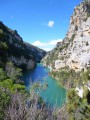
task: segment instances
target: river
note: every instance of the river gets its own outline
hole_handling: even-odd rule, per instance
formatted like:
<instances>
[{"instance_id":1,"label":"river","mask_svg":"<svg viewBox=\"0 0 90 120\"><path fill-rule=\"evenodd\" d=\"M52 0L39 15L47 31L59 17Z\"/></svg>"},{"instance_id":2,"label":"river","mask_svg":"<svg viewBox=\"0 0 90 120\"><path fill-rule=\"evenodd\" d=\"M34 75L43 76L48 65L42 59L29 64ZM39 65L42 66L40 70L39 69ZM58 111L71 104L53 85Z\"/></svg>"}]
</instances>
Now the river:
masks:
<instances>
[{"instance_id":1,"label":"river","mask_svg":"<svg viewBox=\"0 0 90 120\"><path fill-rule=\"evenodd\" d=\"M37 66L34 70L30 71L27 71L26 74L25 72L23 77L24 81L27 91L30 87L31 83L38 81L38 82L45 83L47 84L47 88L43 91L40 93L40 95L45 102L52 106L59 107L60 107L65 103L66 99L66 90L61 86L60 85L56 80L49 76L49 70L48 68L44 68L42 64L37 64Z\"/></svg>"}]
</instances>

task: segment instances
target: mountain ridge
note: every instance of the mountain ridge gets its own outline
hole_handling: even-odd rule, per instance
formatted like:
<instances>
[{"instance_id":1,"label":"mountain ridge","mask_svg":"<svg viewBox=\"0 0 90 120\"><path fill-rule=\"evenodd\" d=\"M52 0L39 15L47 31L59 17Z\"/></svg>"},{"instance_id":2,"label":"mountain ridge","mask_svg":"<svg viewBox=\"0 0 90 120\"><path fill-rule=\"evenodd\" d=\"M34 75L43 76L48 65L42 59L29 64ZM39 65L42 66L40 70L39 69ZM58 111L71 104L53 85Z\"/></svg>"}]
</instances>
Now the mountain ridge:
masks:
<instances>
[{"instance_id":1,"label":"mountain ridge","mask_svg":"<svg viewBox=\"0 0 90 120\"><path fill-rule=\"evenodd\" d=\"M22 38L20 36L16 30L13 30L9 28L1 22L0 23L0 47L1 45L0 50L0 55L1 55L0 57L1 63L9 61L11 61L17 66L22 68L23 69L32 69L36 66L36 62L40 62L40 61L42 58L46 53L45 51L38 48L28 43L24 42ZM4 60L1 60L2 59Z\"/></svg>"},{"instance_id":2,"label":"mountain ridge","mask_svg":"<svg viewBox=\"0 0 90 120\"><path fill-rule=\"evenodd\" d=\"M60 68L67 66L71 69L74 69L76 71L80 71L85 68L90 66L90 4L89 4L85 1L81 3L80 4L74 8L74 12L70 19L70 23L68 32L67 32L65 37L62 42L58 42L56 48L54 49L46 55L44 59L42 60L43 64L47 66L53 70L57 70L56 71Z\"/></svg>"},{"instance_id":3,"label":"mountain ridge","mask_svg":"<svg viewBox=\"0 0 90 120\"><path fill-rule=\"evenodd\" d=\"M66 120L89 120L90 118L90 0L84 0L84 1L79 4L79 5L75 7L74 12L70 19L70 22L69 29L63 41L62 42L58 42L55 48L49 52L47 54L41 61L43 65L51 69L49 74L54 78L62 85L66 88L67 92L67 101L65 105L64 110L61 114L64 113L64 117L62 117Z\"/></svg>"}]
</instances>

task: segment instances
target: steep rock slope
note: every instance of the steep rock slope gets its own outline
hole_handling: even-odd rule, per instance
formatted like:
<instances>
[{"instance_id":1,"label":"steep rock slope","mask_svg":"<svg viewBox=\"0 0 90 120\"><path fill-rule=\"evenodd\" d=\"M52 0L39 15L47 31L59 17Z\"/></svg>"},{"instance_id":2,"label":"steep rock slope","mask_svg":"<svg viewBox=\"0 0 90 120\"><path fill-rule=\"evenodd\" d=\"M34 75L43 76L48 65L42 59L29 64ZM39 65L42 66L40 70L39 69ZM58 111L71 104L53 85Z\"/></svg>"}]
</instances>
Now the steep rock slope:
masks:
<instances>
[{"instance_id":1,"label":"steep rock slope","mask_svg":"<svg viewBox=\"0 0 90 120\"><path fill-rule=\"evenodd\" d=\"M43 50L39 48L28 43L24 42L29 52L30 50L31 52L34 56L36 61L39 62L40 62L42 58L46 55L46 51Z\"/></svg>"},{"instance_id":2,"label":"steep rock slope","mask_svg":"<svg viewBox=\"0 0 90 120\"><path fill-rule=\"evenodd\" d=\"M40 61L42 58L46 53L45 51L38 48L29 44L25 43L19 35L15 29L14 31L9 28L6 26L1 22L0 23L0 61L1 65L6 65L4 64L8 61L12 61L15 65L24 69L33 69L35 67L36 63L36 62L40 62Z\"/></svg>"},{"instance_id":3,"label":"steep rock slope","mask_svg":"<svg viewBox=\"0 0 90 120\"><path fill-rule=\"evenodd\" d=\"M51 51L45 56L43 60L42 59L43 64L56 71L60 68L67 66L69 66L70 69L74 69L76 71L80 71L82 69L90 66L90 3L89 5L88 1L84 1L79 5L76 7L75 6L74 12L70 19L70 23L68 32L67 32L66 36L62 42L57 43L57 47Z\"/></svg>"}]
</instances>

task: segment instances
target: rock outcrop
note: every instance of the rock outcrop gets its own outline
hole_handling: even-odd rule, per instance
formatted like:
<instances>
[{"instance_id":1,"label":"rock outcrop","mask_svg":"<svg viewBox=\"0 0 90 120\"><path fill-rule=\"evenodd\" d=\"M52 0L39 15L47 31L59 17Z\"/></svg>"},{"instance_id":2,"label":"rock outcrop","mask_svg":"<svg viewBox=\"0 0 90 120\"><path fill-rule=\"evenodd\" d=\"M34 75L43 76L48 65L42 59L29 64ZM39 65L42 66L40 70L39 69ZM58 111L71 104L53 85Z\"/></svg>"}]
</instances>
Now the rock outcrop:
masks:
<instances>
[{"instance_id":1,"label":"rock outcrop","mask_svg":"<svg viewBox=\"0 0 90 120\"><path fill-rule=\"evenodd\" d=\"M0 23L0 60L1 66L4 62L4 66L7 61L11 61L17 66L22 68L23 69L32 69L36 66L36 62L40 62L40 61L44 56L46 53L45 51L40 49L36 47L31 45L32 44L27 43L26 44L17 32L15 29L14 31L9 28L6 26L1 22Z\"/></svg>"},{"instance_id":2,"label":"rock outcrop","mask_svg":"<svg viewBox=\"0 0 90 120\"><path fill-rule=\"evenodd\" d=\"M32 51L31 52L34 56L36 61L39 62L40 62L42 58L46 55L46 51L43 50L39 48L28 43L24 42L26 46L28 49L28 51Z\"/></svg>"},{"instance_id":3,"label":"rock outcrop","mask_svg":"<svg viewBox=\"0 0 90 120\"><path fill-rule=\"evenodd\" d=\"M57 47L51 51L46 55L42 61L44 65L48 66L53 68L53 70L57 70L63 67L68 66L69 66L70 69L74 69L75 71L79 71L85 68L90 66L90 3L89 5L88 1L84 1L79 5L76 8L75 6L74 12L70 19L70 23L68 32L67 32L66 36L62 42L58 42L57 45Z\"/></svg>"}]
</instances>

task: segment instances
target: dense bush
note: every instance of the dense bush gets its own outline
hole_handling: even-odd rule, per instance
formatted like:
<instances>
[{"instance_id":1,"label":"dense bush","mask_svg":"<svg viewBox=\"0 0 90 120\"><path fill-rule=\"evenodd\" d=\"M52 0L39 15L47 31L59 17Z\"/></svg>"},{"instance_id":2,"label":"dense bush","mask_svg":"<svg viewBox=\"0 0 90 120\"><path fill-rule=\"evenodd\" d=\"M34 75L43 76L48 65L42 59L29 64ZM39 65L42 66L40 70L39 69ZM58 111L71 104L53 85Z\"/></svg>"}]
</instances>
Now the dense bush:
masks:
<instances>
[{"instance_id":1,"label":"dense bush","mask_svg":"<svg viewBox=\"0 0 90 120\"><path fill-rule=\"evenodd\" d=\"M5 79L6 77L6 75L2 68L0 68L0 81Z\"/></svg>"},{"instance_id":2,"label":"dense bush","mask_svg":"<svg viewBox=\"0 0 90 120\"><path fill-rule=\"evenodd\" d=\"M59 80L62 85L66 86L67 90L67 98L66 111L68 112L68 116L67 114L69 120L89 120L90 116L90 92L86 86L88 86L88 82L90 81L90 68L86 68L88 69L85 71L82 70L81 72L77 72L77 74L74 70L70 70L67 66L66 68L60 68L60 70L58 71L54 71L50 72L50 75L57 79L58 80ZM82 87L84 91L82 99L79 95L78 95L76 90L75 89L76 87L80 87L78 88Z\"/></svg>"},{"instance_id":3,"label":"dense bush","mask_svg":"<svg viewBox=\"0 0 90 120\"><path fill-rule=\"evenodd\" d=\"M6 72L8 77L13 80L15 81L16 80L22 75L21 70L20 68L16 68L12 62L7 62L6 66L5 67Z\"/></svg>"},{"instance_id":4,"label":"dense bush","mask_svg":"<svg viewBox=\"0 0 90 120\"><path fill-rule=\"evenodd\" d=\"M21 71L17 68L11 63L8 64L12 65L8 67L8 71L7 68L5 72L5 70L2 69L4 68L0 68L0 120L4 120L7 112L9 109L10 104L11 106L12 96L18 92L19 93L25 93L25 86L21 85L22 84L17 84L17 79L19 76L20 74L21 76ZM10 76L6 76L8 75L8 72ZM13 71L13 75L12 73ZM7 79L8 78L10 79Z\"/></svg>"},{"instance_id":5,"label":"dense bush","mask_svg":"<svg viewBox=\"0 0 90 120\"><path fill-rule=\"evenodd\" d=\"M21 71L12 64L14 63L9 62L6 66L6 71L4 71L1 67L0 70L0 120L47 120L57 120L61 119L66 118L67 114L64 114L65 112L63 108L60 112L58 109L53 109L49 107L51 106L46 106L46 105L42 99L43 98L40 98L38 93L34 92L37 90L39 90L39 92L46 89L48 87L47 84L43 85L39 84L41 83L36 83L32 84L30 91L31 92L26 92L25 90L25 86L19 83L17 83L19 75L21 75Z\"/></svg>"}]
</instances>

